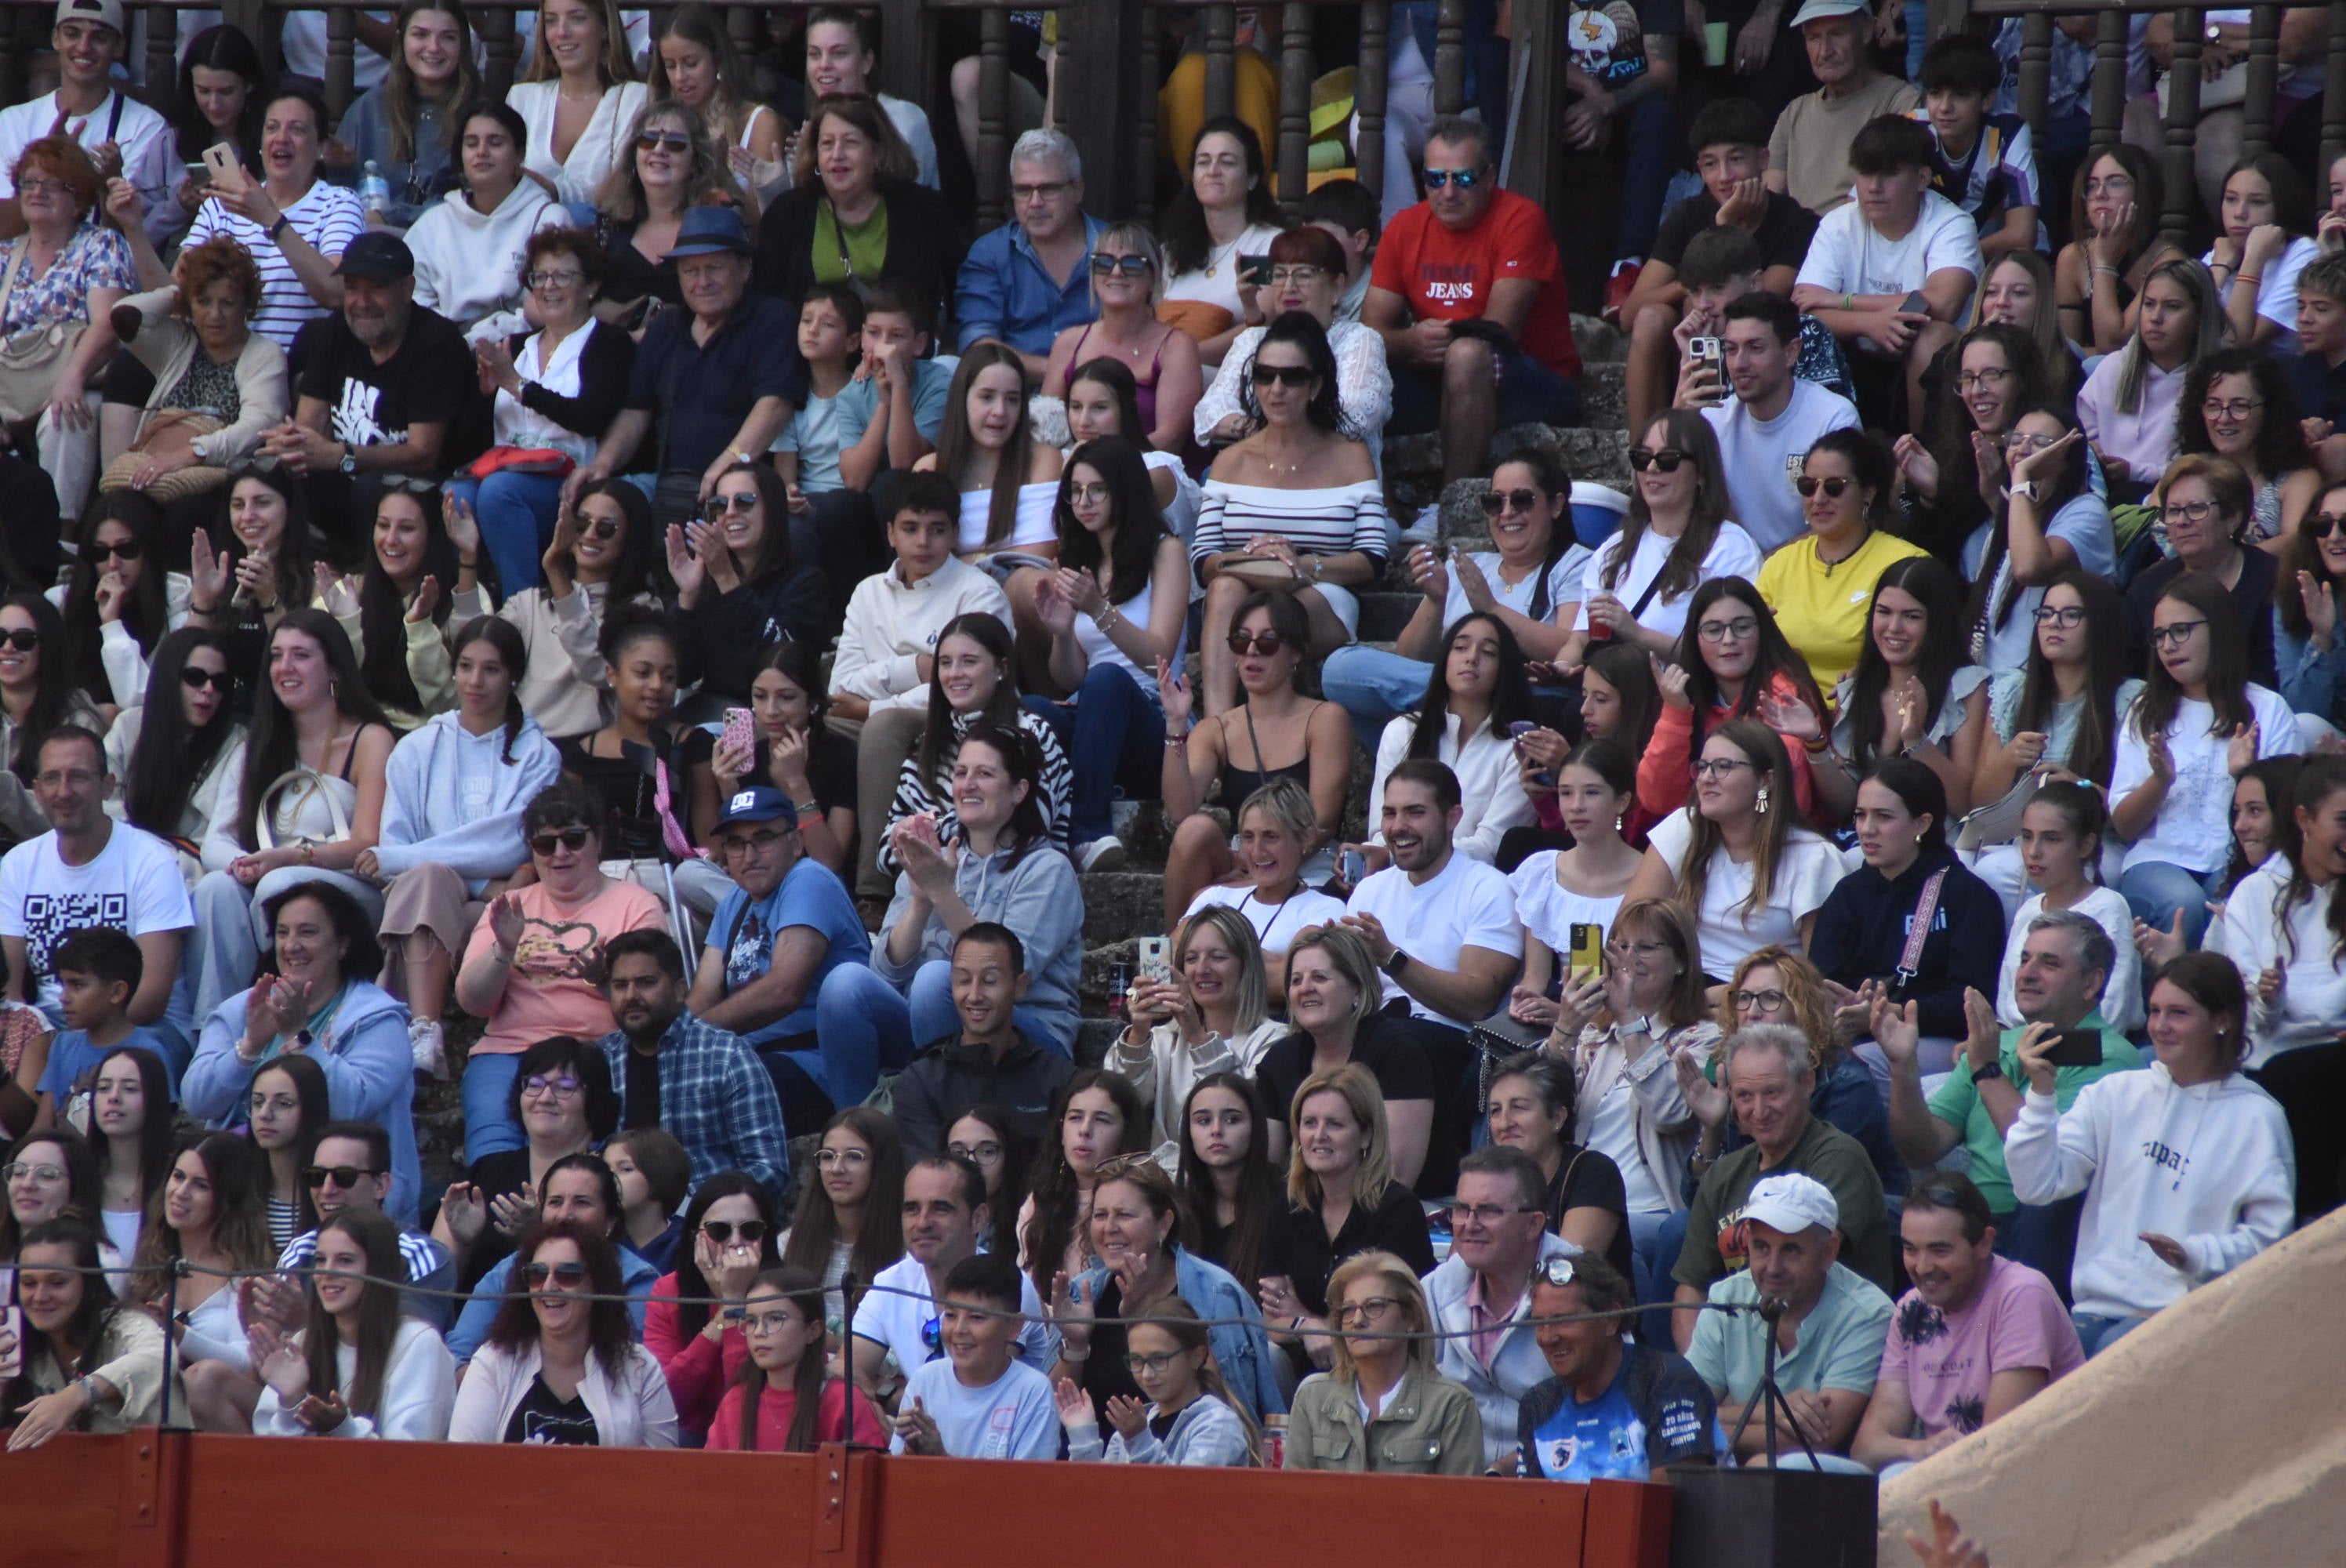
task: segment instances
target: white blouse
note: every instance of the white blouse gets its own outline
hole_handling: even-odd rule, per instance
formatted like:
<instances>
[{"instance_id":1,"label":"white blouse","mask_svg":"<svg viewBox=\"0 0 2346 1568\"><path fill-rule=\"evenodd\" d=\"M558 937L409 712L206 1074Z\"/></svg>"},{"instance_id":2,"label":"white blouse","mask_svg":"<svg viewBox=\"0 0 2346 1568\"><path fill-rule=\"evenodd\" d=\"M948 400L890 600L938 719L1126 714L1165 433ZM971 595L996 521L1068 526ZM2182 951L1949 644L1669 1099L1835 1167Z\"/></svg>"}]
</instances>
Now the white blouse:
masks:
<instances>
[{"instance_id":1,"label":"white blouse","mask_svg":"<svg viewBox=\"0 0 2346 1568\"><path fill-rule=\"evenodd\" d=\"M1772 877L1769 902L1756 911L1745 907L1754 890L1753 866L1734 861L1723 845L1714 852L1708 868L1698 927L1702 972L1716 977L1729 976L1740 959L1762 947L1777 943L1804 952L1800 922L1819 910L1846 871L1835 847L1807 830L1795 828L1788 834ZM1651 830L1647 840L1676 878L1693 838L1692 806L1675 810Z\"/></svg>"},{"instance_id":2,"label":"white blouse","mask_svg":"<svg viewBox=\"0 0 2346 1568\"><path fill-rule=\"evenodd\" d=\"M1337 365L1340 411L1382 466L1382 433L1392 414L1392 382L1383 341L1376 331L1357 321L1338 321L1327 333ZM1243 386L1266 327L1247 327L1231 341L1219 373L1214 373L1195 410L1194 425L1197 440L1203 445L1209 433L1228 416L1244 412Z\"/></svg>"},{"instance_id":3,"label":"white blouse","mask_svg":"<svg viewBox=\"0 0 2346 1568\"><path fill-rule=\"evenodd\" d=\"M1459 739L1461 722L1455 714L1445 715L1443 734L1436 748L1436 759L1449 766L1459 780L1464 812L1452 835L1455 846L1462 852L1488 864L1495 860L1499 841L1508 829L1533 823L1536 812L1523 788L1511 738L1494 733L1486 722L1462 746ZM1382 802L1387 776L1406 757L1419 718L1413 712L1390 720L1380 739L1369 801ZM1369 844L1382 846L1384 840L1381 828L1370 834Z\"/></svg>"},{"instance_id":4,"label":"white blouse","mask_svg":"<svg viewBox=\"0 0 2346 1568\"><path fill-rule=\"evenodd\" d=\"M646 101L647 87L641 83L620 83L607 88L566 162L556 159L553 150L559 102L559 81L516 82L508 91L507 102L523 118L527 133L528 149L524 167L555 183L560 201L592 203L604 178L628 155L634 127Z\"/></svg>"}]
</instances>

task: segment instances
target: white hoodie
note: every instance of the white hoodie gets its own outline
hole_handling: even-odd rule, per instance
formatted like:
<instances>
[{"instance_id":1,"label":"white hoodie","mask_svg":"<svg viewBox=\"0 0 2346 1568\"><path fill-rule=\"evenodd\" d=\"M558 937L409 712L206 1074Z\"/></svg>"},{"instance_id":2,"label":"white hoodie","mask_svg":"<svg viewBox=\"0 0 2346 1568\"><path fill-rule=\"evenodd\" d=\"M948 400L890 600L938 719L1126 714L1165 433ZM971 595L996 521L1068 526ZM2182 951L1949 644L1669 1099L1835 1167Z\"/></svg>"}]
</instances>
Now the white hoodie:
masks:
<instances>
[{"instance_id":1,"label":"white hoodie","mask_svg":"<svg viewBox=\"0 0 2346 1568\"><path fill-rule=\"evenodd\" d=\"M2115 1073L2086 1085L2064 1115L2053 1096L2030 1088L2005 1139L2005 1160L2014 1194L2023 1204L2043 1205L2086 1191L2072 1281L2076 1311L2094 1316L2122 1317L2152 1312L2178 1299L2188 1288L2239 1266L2289 1234L2296 1209L2294 1146L2280 1106L2268 1093L2239 1073L2193 1086L2178 1086L2162 1063L2144 1070ZM2180 1243L2189 1266L2180 1274L2161 1261L2139 1237L2144 1233L2165 1235Z\"/></svg>"},{"instance_id":2,"label":"white hoodie","mask_svg":"<svg viewBox=\"0 0 2346 1568\"><path fill-rule=\"evenodd\" d=\"M316 1436L439 1442L446 1440L456 1395L454 1359L433 1326L412 1317L403 1317L385 1369L374 1416L350 1413L342 1424ZM264 1382L253 1414L253 1431L260 1436L306 1436L311 1431L284 1409L275 1390ZM345 1344L337 1347L338 1384L346 1390L357 1374L357 1347Z\"/></svg>"},{"instance_id":3,"label":"white hoodie","mask_svg":"<svg viewBox=\"0 0 2346 1568\"><path fill-rule=\"evenodd\" d=\"M2249 998L2250 1066L2260 1067L2281 1052L2337 1040L2340 1020L2346 1019L2346 973L2337 955L2338 939L2327 924L2336 883L2309 890L2310 896L2289 911L2285 921L2278 914L2292 871L2287 854L2276 852L2238 884L2224 904L2222 951L2239 969ZM2275 966L2284 970L2279 1006L2268 1007L2258 998L2261 972Z\"/></svg>"},{"instance_id":4,"label":"white hoodie","mask_svg":"<svg viewBox=\"0 0 2346 1568\"><path fill-rule=\"evenodd\" d=\"M963 613L989 612L1011 625L1009 603L992 575L958 559L948 559L937 571L908 586L897 565L865 579L853 590L846 610L831 679L833 691L865 697L873 712L892 708L925 708L929 684L918 674L917 658L934 654L937 636L946 624Z\"/></svg>"},{"instance_id":5,"label":"white hoodie","mask_svg":"<svg viewBox=\"0 0 2346 1568\"><path fill-rule=\"evenodd\" d=\"M480 335L474 329L487 318L511 311L510 331L523 330L519 311L524 290L519 275L529 237L539 229L567 226L568 213L534 180L525 177L491 214L475 212L464 190L452 191L421 216L404 237L415 263L414 304L432 310L454 323L469 339Z\"/></svg>"}]
</instances>

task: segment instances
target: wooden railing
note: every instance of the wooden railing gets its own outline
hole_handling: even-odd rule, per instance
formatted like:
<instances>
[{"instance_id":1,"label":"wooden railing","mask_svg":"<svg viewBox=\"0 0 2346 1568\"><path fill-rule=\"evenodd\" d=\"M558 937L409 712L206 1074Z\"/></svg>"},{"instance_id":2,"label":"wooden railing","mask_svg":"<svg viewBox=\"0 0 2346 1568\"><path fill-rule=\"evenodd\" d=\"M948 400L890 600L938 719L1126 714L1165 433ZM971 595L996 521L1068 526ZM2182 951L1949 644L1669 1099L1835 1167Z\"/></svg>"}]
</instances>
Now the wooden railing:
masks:
<instances>
[{"instance_id":1,"label":"wooden railing","mask_svg":"<svg viewBox=\"0 0 2346 1568\"><path fill-rule=\"evenodd\" d=\"M1157 102L1167 43L1160 13L1202 14L1205 113L1230 113L1238 100L1237 6L1229 0L1082 0L1058 6L1058 117L1084 155L1088 206L1102 213L1151 216L1158 162ZM1006 218L1010 127L1009 13L1034 7L1024 0L875 0L882 89L933 108L941 137L954 134L939 36L949 14L975 12L979 25L979 137L974 171L978 220L988 227ZM1292 0L1261 7L1280 91L1277 145L1268 148L1280 198L1291 211L1307 188L1311 85L1331 63L1314 60L1311 12L1322 4L1359 11L1357 174L1373 190L1382 179L1391 0ZM270 19L292 9L323 9L328 18L324 89L337 117L354 97L357 13L382 0L227 0L221 15L258 40L274 40ZM0 0L0 103L22 97L26 58L46 46L54 0ZM148 99L168 114L177 83L178 13L204 0L134 0L147 20L144 68ZM518 72L513 16L528 0L466 0L466 9L485 46L487 86L500 95ZM1436 108L1450 113L1464 106L1466 0L1440 0L1434 66ZM754 41L774 0L708 0L726 13L736 39Z\"/></svg>"}]
</instances>

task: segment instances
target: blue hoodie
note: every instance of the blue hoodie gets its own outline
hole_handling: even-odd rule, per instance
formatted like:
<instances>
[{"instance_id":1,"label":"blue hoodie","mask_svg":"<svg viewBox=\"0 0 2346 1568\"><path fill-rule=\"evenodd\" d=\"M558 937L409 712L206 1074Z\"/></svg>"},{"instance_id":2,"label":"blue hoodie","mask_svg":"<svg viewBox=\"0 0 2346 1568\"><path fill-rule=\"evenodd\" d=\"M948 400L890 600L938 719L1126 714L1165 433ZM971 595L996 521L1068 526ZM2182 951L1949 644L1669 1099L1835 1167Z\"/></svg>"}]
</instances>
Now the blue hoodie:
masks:
<instances>
[{"instance_id":1,"label":"blue hoodie","mask_svg":"<svg viewBox=\"0 0 2346 1568\"><path fill-rule=\"evenodd\" d=\"M521 813L530 799L559 777L560 759L534 718L525 718L506 758L506 730L502 725L481 737L464 731L456 711L438 714L396 744L390 757L376 859L384 876L391 879L426 860L445 865L464 878L469 894L478 897L492 879L511 873L528 858L521 827Z\"/></svg>"}]
</instances>

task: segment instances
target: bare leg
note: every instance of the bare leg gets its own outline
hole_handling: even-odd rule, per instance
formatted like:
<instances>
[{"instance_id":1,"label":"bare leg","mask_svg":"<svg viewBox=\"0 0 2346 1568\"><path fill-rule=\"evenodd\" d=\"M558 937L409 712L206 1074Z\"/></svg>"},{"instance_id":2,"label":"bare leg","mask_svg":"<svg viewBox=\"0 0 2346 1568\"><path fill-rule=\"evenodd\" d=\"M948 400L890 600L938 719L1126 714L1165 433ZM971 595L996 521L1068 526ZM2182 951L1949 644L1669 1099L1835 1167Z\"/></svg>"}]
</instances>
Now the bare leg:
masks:
<instances>
[{"instance_id":1,"label":"bare leg","mask_svg":"<svg viewBox=\"0 0 2346 1568\"><path fill-rule=\"evenodd\" d=\"M1202 611L1200 642L1202 695L1205 716L1217 715L1237 706L1239 699L1235 657L1229 652L1227 640L1237 606L1252 590L1244 581L1229 576L1218 576L1209 585Z\"/></svg>"},{"instance_id":2,"label":"bare leg","mask_svg":"<svg viewBox=\"0 0 2346 1568\"><path fill-rule=\"evenodd\" d=\"M436 1020L442 1017L453 975L453 961L447 950L430 931L420 929L402 939L406 997L411 1013L415 1018Z\"/></svg>"},{"instance_id":3,"label":"bare leg","mask_svg":"<svg viewBox=\"0 0 2346 1568\"><path fill-rule=\"evenodd\" d=\"M1445 484L1484 473L1496 419L1495 361L1491 346L1480 340L1454 340L1445 351L1442 415Z\"/></svg>"},{"instance_id":4,"label":"bare leg","mask_svg":"<svg viewBox=\"0 0 2346 1568\"><path fill-rule=\"evenodd\" d=\"M1631 321L1626 375L1626 398L1628 428L1634 442L1671 402L1677 375L1676 344L1671 332L1681 318L1678 306L1651 302L1639 308Z\"/></svg>"},{"instance_id":5,"label":"bare leg","mask_svg":"<svg viewBox=\"0 0 2346 1568\"><path fill-rule=\"evenodd\" d=\"M259 1381L229 1362L214 1359L196 1362L186 1367L182 1377L191 1418L198 1431L250 1434L260 1389Z\"/></svg>"},{"instance_id":6,"label":"bare leg","mask_svg":"<svg viewBox=\"0 0 2346 1568\"><path fill-rule=\"evenodd\" d=\"M957 129L973 168L976 166L981 110L980 98L981 64L974 56L957 60L950 69L950 87Z\"/></svg>"},{"instance_id":7,"label":"bare leg","mask_svg":"<svg viewBox=\"0 0 2346 1568\"><path fill-rule=\"evenodd\" d=\"M1168 852L1163 881L1167 931L1173 930L1200 889L1227 878L1234 864L1225 832L1213 817L1200 813L1185 820L1177 830Z\"/></svg>"},{"instance_id":8,"label":"bare leg","mask_svg":"<svg viewBox=\"0 0 2346 1568\"><path fill-rule=\"evenodd\" d=\"M101 471L131 448L145 411L133 405L107 402L102 404L100 422L100 453L99 461Z\"/></svg>"},{"instance_id":9,"label":"bare leg","mask_svg":"<svg viewBox=\"0 0 2346 1568\"><path fill-rule=\"evenodd\" d=\"M1317 660L1353 642L1353 634L1337 616L1322 595L1314 588L1303 588L1295 596L1307 616L1310 657Z\"/></svg>"}]
</instances>

